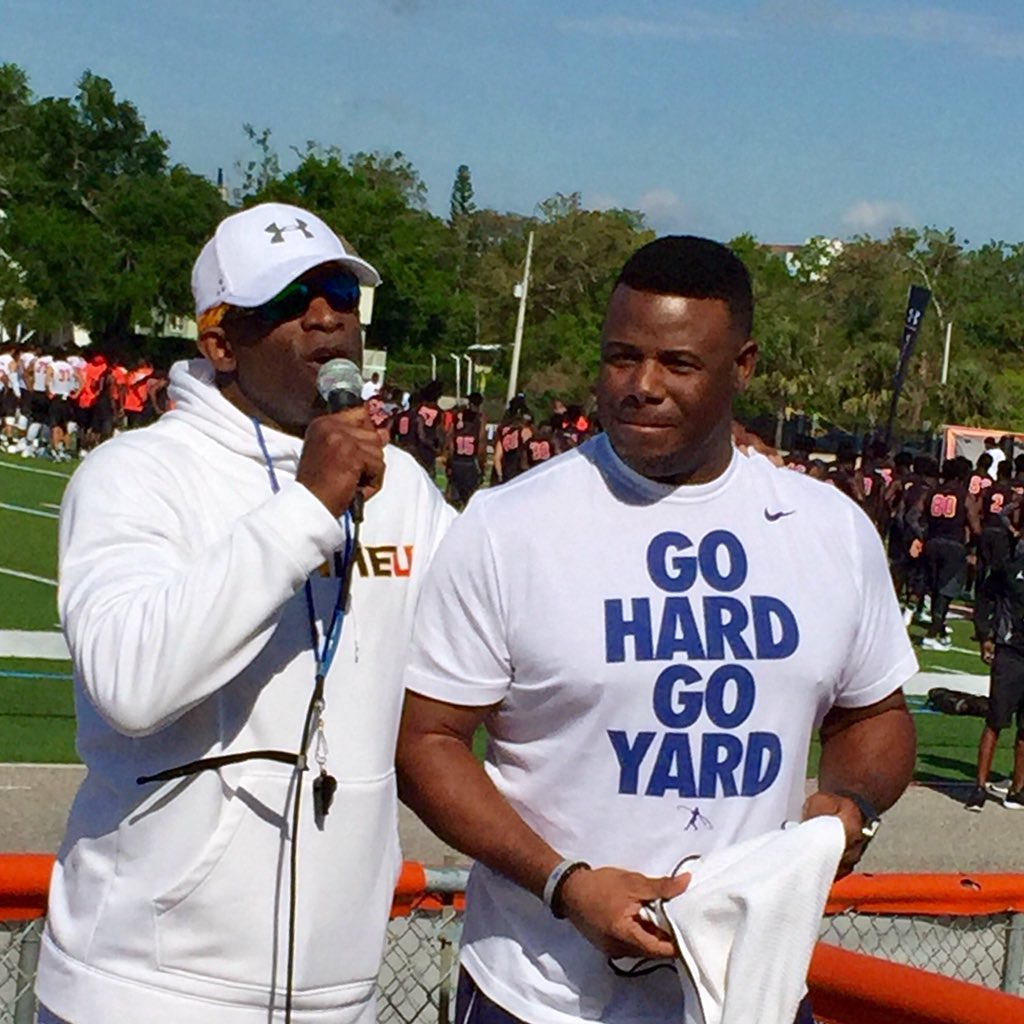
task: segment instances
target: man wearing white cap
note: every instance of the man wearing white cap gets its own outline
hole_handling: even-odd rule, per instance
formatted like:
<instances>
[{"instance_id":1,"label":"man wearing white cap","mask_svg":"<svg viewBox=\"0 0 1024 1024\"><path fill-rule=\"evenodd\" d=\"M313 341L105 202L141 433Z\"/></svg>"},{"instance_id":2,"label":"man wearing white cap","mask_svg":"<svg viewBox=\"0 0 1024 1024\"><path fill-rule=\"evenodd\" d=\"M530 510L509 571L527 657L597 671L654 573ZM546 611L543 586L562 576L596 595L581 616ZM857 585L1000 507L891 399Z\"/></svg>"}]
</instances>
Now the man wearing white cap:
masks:
<instances>
[{"instance_id":1,"label":"man wearing white cap","mask_svg":"<svg viewBox=\"0 0 1024 1024\"><path fill-rule=\"evenodd\" d=\"M360 362L359 287L379 284L379 275L318 218L294 206L264 204L226 218L202 251L192 273L203 358L172 367L169 389L175 408L152 426L122 435L94 452L67 489L60 521L60 614L74 662L79 753L88 768L55 867L38 977L42 1021L100 1024L116 1021L255 1024L284 1020L337 1024L373 1021L375 978L400 858L397 842L393 751L407 641L422 573L453 514L411 457L382 445L362 406L332 413L316 388L321 365L336 358ZM362 528L352 510L371 497Z\"/></svg>"}]
</instances>

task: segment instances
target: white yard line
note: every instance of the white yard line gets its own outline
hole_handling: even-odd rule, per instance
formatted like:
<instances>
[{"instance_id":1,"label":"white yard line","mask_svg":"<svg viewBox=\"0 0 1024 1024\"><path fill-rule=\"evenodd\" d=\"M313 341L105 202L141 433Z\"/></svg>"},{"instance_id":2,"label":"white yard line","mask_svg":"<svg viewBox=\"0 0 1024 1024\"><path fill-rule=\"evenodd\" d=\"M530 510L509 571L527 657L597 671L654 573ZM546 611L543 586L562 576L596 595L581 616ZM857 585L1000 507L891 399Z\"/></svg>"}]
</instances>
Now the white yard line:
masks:
<instances>
[{"instance_id":1,"label":"white yard line","mask_svg":"<svg viewBox=\"0 0 1024 1024\"><path fill-rule=\"evenodd\" d=\"M47 584L53 586L57 586L57 581L52 579L18 571L11 569L0 567L0 574Z\"/></svg>"},{"instance_id":2,"label":"white yard line","mask_svg":"<svg viewBox=\"0 0 1024 1024\"><path fill-rule=\"evenodd\" d=\"M57 471L49 470L38 468L32 466L20 465L4 461L0 461L0 468L16 470L55 477L66 480L71 479L71 474L62 473Z\"/></svg>"},{"instance_id":3,"label":"white yard line","mask_svg":"<svg viewBox=\"0 0 1024 1024\"><path fill-rule=\"evenodd\" d=\"M47 511L42 511L21 506L0 502L0 509L18 512L45 518L56 521L59 517L56 513Z\"/></svg>"},{"instance_id":4,"label":"white yard line","mask_svg":"<svg viewBox=\"0 0 1024 1024\"><path fill-rule=\"evenodd\" d=\"M67 660L70 656L63 634L58 631L0 630L0 657L22 658L48 660Z\"/></svg>"}]
</instances>

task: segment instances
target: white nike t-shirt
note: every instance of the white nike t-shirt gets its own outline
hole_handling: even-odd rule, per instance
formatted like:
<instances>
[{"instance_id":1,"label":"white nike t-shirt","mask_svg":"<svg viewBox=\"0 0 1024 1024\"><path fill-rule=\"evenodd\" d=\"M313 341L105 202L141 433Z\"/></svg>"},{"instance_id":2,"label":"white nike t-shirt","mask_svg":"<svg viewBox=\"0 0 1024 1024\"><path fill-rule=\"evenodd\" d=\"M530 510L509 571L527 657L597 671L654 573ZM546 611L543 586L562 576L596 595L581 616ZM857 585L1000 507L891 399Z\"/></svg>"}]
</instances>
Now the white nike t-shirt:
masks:
<instances>
[{"instance_id":1,"label":"white nike t-shirt","mask_svg":"<svg viewBox=\"0 0 1024 1024\"><path fill-rule=\"evenodd\" d=\"M766 832L800 816L810 735L832 705L863 707L892 693L917 671L876 530L858 507L835 488L736 453L724 475L709 484L674 488L647 480L623 465L603 435L500 488L478 493L448 533L431 567L421 598L407 685L420 695L466 706L501 705L489 717L488 773L513 808L564 857L666 876L680 859ZM567 921L557 921L537 897L479 864L470 875L462 961L484 992L513 1014L536 1024L602 1021L636 1024L679 1019L680 984L669 970L623 979Z\"/></svg>"}]
</instances>

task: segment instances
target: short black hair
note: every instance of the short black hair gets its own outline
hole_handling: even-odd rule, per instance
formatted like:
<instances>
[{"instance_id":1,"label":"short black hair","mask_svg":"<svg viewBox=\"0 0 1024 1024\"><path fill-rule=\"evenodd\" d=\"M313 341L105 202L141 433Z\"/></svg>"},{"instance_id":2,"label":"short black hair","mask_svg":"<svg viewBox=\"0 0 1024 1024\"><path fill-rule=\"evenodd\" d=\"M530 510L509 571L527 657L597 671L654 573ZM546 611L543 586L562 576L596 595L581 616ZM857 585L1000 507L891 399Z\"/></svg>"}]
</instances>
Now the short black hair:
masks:
<instances>
[{"instance_id":1,"label":"short black hair","mask_svg":"<svg viewBox=\"0 0 1024 1024\"><path fill-rule=\"evenodd\" d=\"M439 400L443 393L443 382L439 379L434 379L425 385L421 390L421 401L428 403L435 403Z\"/></svg>"},{"instance_id":2,"label":"short black hair","mask_svg":"<svg viewBox=\"0 0 1024 1024\"><path fill-rule=\"evenodd\" d=\"M725 302L735 327L747 339L752 331L754 305L750 276L742 261L728 247L709 239L688 235L670 235L655 240L643 246L628 259L614 285L624 285L636 291L703 299L717 299Z\"/></svg>"},{"instance_id":3,"label":"short black hair","mask_svg":"<svg viewBox=\"0 0 1024 1024\"><path fill-rule=\"evenodd\" d=\"M969 458L962 455L958 455L944 463L942 469L942 480L953 480L963 482L967 482L972 474L973 467ZM949 475L945 475L948 467Z\"/></svg>"}]
</instances>

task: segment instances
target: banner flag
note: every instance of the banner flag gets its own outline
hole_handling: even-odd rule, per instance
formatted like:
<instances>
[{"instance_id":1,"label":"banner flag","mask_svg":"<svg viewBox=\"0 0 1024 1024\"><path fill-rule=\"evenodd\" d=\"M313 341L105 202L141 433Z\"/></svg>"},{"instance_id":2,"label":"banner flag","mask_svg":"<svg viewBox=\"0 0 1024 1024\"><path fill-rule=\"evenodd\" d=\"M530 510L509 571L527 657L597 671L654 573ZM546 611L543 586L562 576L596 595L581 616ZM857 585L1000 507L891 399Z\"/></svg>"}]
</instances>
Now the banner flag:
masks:
<instances>
[{"instance_id":1,"label":"banner flag","mask_svg":"<svg viewBox=\"0 0 1024 1024\"><path fill-rule=\"evenodd\" d=\"M901 390L905 375L916 341L921 323L931 296L930 290L918 285L911 285L908 292L908 299L902 334L900 340L899 359L893 381L894 390L897 394Z\"/></svg>"},{"instance_id":2,"label":"banner flag","mask_svg":"<svg viewBox=\"0 0 1024 1024\"><path fill-rule=\"evenodd\" d=\"M908 292L907 306L899 346L899 357L893 380L893 392L885 439L890 438L900 395L923 317L932 294L928 289L918 285L911 285Z\"/></svg>"}]
</instances>

